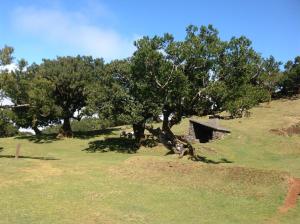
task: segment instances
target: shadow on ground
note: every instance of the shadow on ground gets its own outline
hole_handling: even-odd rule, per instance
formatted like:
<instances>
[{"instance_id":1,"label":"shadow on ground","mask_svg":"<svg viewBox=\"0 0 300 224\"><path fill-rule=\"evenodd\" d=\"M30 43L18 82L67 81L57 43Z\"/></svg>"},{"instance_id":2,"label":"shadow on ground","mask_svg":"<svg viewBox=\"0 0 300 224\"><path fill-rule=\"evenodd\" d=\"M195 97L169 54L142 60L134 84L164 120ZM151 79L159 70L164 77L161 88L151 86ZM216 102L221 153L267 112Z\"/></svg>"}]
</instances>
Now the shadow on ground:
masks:
<instances>
[{"instance_id":1,"label":"shadow on ground","mask_svg":"<svg viewBox=\"0 0 300 224\"><path fill-rule=\"evenodd\" d=\"M122 153L137 153L135 152L139 149L138 148L135 141L133 139L121 138L105 138L107 139L93 141L89 143L89 147L83 150L91 153L96 152L105 152L114 151Z\"/></svg>"},{"instance_id":2,"label":"shadow on ground","mask_svg":"<svg viewBox=\"0 0 300 224\"><path fill-rule=\"evenodd\" d=\"M45 160L61 160L53 157L40 157L24 156L19 156L18 159L30 159ZM13 155L0 155L0 158L11 158L15 159L15 156Z\"/></svg>"},{"instance_id":3,"label":"shadow on ground","mask_svg":"<svg viewBox=\"0 0 300 224\"><path fill-rule=\"evenodd\" d=\"M31 142L40 144L47 143L53 143L51 142L61 140L55 136L57 136L57 134L42 134L38 136L34 135L29 135L19 136L15 137L15 139L19 139L31 141Z\"/></svg>"},{"instance_id":4,"label":"shadow on ground","mask_svg":"<svg viewBox=\"0 0 300 224\"><path fill-rule=\"evenodd\" d=\"M226 159L227 158L222 158L218 161L210 160L212 159L207 159L207 157L198 155L195 155L197 156L191 158L191 160L197 162L201 162L209 164L215 164L228 163L232 163L234 162Z\"/></svg>"},{"instance_id":5,"label":"shadow on ground","mask_svg":"<svg viewBox=\"0 0 300 224\"><path fill-rule=\"evenodd\" d=\"M30 141L34 143L42 144L47 143L51 143L55 141L62 140L61 138L57 138L57 133L52 133L54 134L42 134L38 136L34 135L30 135L18 136L14 138L17 139L24 139ZM103 135L109 135L113 134L114 131L117 131L121 129L119 128L107 128L109 129L97 130L81 132L74 132L73 134L73 138L84 139L88 139Z\"/></svg>"},{"instance_id":6,"label":"shadow on ground","mask_svg":"<svg viewBox=\"0 0 300 224\"><path fill-rule=\"evenodd\" d=\"M122 129L120 128L106 128L108 129L97 130L89 131L81 132L83 131L75 132L74 133L74 138L84 139L88 139L96 137L102 135L109 135L113 134L114 131L118 131Z\"/></svg>"}]
</instances>

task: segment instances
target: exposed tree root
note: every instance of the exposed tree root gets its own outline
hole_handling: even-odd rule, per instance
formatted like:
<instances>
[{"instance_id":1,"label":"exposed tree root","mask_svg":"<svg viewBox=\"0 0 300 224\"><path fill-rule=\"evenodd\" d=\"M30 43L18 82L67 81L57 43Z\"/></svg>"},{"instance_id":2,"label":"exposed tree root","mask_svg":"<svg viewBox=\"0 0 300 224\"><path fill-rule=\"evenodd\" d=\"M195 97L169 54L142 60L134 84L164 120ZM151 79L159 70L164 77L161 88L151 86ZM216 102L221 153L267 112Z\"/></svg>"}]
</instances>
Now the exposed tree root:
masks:
<instances>
[{"instance_id":1,"label":"exposed tree root","mask_svg":"<svg viewBox=\"0 0 300 224\"><path fill-rule=\"evenodd\" d=\"M181 136L177 136L175 135L170 131L162 131L160 127L155 129L151 126L146 126L146 130L148 130L152 135L157 137L158 141L161 143L174 153L179 155L179 158L181 158L185 155L189 155L193 157L195 156L195 149L188 140Z\"/></svg>"}]
</instances>

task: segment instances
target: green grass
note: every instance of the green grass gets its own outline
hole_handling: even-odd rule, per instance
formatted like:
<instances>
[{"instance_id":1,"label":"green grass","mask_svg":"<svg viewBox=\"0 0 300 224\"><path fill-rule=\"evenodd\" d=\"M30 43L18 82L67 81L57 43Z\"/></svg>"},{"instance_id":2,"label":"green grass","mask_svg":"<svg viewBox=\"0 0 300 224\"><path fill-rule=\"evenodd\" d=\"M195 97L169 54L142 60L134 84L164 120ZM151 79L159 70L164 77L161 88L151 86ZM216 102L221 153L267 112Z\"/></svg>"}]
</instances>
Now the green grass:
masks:
<instances>
[{"instance_id":1,"label":"green grass","mask_svg":"<svg viewBox=\"0 0 300 224\"><path fill-rule=\"evenodd\" d=\"M300 223L300 205L285 214L278 213L278 208L283 203L287 190L287 178L291 176L300 177L300 136L284 137L270 133L269 129L286 127L300 120L300 100L288 101L273 101L253 109L251 117L232 120L222 120L221 124L233 132L222 140L201 144L195 144L199 155L206 158L203 162L195 162L185 158L179 159L174 155L164 156L168 152L161 146L150 148L144 148L134 153L118 140L110 140L118 137L119 129L87 135L79 134L74 139L57 140L51 136L40 140L30 137L0 139L0 178L0 223L42 223L67 223L199 223ZM174 127L175 133L182 134L187 133L188 121L186 118L180 125ZM17 143L21 143L21 158L16 161L13 157ZM86 150L93 144L111 150L108 152Z\"/></svg>"}]
</instances>

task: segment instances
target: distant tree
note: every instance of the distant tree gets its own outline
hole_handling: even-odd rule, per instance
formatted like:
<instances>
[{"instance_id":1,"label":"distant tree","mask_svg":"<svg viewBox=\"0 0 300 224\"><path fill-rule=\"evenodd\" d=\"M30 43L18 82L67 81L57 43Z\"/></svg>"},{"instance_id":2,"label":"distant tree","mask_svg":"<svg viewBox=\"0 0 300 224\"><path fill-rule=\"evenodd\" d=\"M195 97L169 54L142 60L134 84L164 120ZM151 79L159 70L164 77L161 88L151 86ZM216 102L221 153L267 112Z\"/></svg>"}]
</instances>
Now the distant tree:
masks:
<instances>
[{"instance_id":1,"label":"distant tree","mask_svg":"<svg viewBox=\"0 0 300 224\"><path fill-rule=\"evenodd\" d=\"M288 61L285 65L285 70L282 77L280 81L281 93L282 95L287 96L291 96L300 93L300 56L296 56L298 57L295 57L294 61Z\"/></svg>"},{"instance_id":2,"label":"distant tree","mask_svg":"<svg viewBox=\"0 0 300 224\"><path fill-rule=\"evenodd\" d=\"M268 91L269 96L269 100L270 102L273 96L274 98L277 92L278 92L280 87L279 84L280 79L282 75L280 69L281 62L276 61L274 57L270 56L271 57L262 60L261 71L260 75L259 75L257 80L259 85L260 85L265 89Z\"/></svg>"},{"instance_id":3,"label":"distant tree","mask_svg":"<svg viewBox=\"0 0 300 224\"><path fill-rule=\"evenodd\" d=\"M63 124L60 131L60 134L65 137L72 137L72 131L70 123L70 119L75 119L80 120L84 113L84 109L87 104L87 99L91 88L87 88L98 80L103 71L104 63L102 59L93 59L92 57L80 56L75 57L59 57L54 60L43 60L43 62L40 66L38 71L39 75L40 83L49 83L50 89L48 94L60 111L58 118L63 120ZM44 90L39 88L35 91L42 91Z\"/></svg>"},{"instance_id":4,"label":"distant tree","mask_svg":"<svg viewBox=\"0 0 300 224\"><path fill-rule=\"evenodd\" d=\"M13 60L13 55L12 57L14 50L14 48L6 45L1 49L0 50L0 66L5 65L11 64Z\"/></svg>"}]
</instances>

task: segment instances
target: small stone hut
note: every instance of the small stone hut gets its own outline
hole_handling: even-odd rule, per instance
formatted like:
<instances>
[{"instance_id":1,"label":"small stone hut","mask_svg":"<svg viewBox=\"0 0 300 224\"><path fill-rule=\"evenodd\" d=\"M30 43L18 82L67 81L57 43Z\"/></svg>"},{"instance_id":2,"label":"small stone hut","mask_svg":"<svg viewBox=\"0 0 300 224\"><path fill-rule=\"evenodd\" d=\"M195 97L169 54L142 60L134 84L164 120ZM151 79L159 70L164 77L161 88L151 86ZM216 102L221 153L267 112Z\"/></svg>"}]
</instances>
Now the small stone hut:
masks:
<instances>
[{"instance_id":1,"label":"small stone hut","mask_svg":"<svg viewBox=\"0 0 300 224\"><path fill-rule=\"evenodd\" d=\"M193 119L190 119L189 124L189 139L192 140L198 140L202 143L209 142L209 140L220 139L226 134L231 132L227 129L219 126L218 123L218 119L212 119L211 121L207 122L198 121Z\"/></svg>"}]
</instances>

